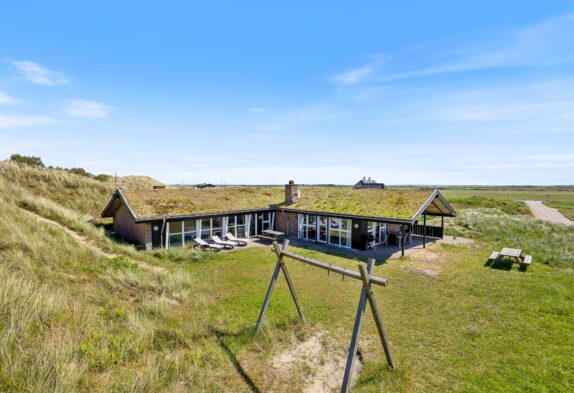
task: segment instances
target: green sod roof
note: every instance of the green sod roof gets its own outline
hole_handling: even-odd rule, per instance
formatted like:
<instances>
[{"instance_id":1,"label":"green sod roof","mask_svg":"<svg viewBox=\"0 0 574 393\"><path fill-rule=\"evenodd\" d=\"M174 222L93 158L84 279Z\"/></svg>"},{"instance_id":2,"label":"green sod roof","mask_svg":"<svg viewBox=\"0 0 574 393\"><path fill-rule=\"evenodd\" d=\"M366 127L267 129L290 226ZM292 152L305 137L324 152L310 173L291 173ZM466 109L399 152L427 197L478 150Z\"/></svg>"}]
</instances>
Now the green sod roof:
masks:
<instances>
[{"instance_id":1,"label":"green sod roof","mask_svg":"<svg viewBox=\"0 0 574 393\"><path fill-rule=\"evenodd\" d=\"M373 217L381 217L393 219L411 219L431 196L434 190L396 189L355 189L344 187L300 187L301 198L295 204L284 206L284 187L225 187L210 189L194 189L122 190L123 195L132 210L140 219L145 218L208 214L271 208L284 208L293 210Z\"/></svg>"}]
</instances>

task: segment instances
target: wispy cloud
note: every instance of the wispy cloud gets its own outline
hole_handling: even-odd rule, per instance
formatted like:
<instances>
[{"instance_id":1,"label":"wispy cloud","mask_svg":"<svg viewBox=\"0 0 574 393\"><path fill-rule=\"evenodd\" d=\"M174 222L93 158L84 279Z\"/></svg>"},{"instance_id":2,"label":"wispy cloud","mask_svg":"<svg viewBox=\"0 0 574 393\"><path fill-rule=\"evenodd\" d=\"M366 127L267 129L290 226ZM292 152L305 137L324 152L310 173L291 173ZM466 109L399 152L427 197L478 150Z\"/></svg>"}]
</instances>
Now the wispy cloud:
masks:
<instances>
[{"instance_id":1,"label":"wispy cloud","mask_svg":"<svg viewBox=\"0 0 574 393\"><path fill-rule=\"evenodd\" d=\"M72 100L65 100L64 102L65 106L64 111L68 116L72 117L95 118L105 118L109 116L114 107L99 102L93 101L83 100L77 99Z\"/></svg>"},{"instance_id":2,"label":"wispy cloud","mask_svg":"<svg viewBox=\"0 0 574 393\"><path fill-rule=\"evenodd\" d=\"M253 113L264 113L268 111L265 108L261 107L252 107L248 109L248 112Z\"/></svg>"},{"instance_id":3,"label":"wispy cloud","mask_svg":"<svg viewBox=\"0 0 574 393\"><path fill-rule=\"evenodd\" d=\"M22 127L43 125L52 124L56 121L52 118L44 116L36 116L14 115L0 115L0 128L4 129L8 129Z\"/></svg>"},{"instance_id":4,"label":"wispy cloud","mask_svg":"<svg viewBox=\"0 0 574 393\"><path fill-rule=\"evenodd\" d=\"M534 67L547 66L574 62L574 14L568 14L550 19L512 32L504 36L486 43L486 48L481 44L472 49L472 44L466 44L466 55L455 57L448 61L419 69L386 75L378 76L377 81L389 81L434 75L494 68L513 67Z\"/></svg>"},{"instance_id":5,"label":"wispy cloud","mask_svg":"<svg viewBox=\"0 0 574 393\"><path fill-rule=\"evenodd\" d=\"M9 95L2 92L0 92L0 105L8 105L15 104L20 102L21 101Z\"/></svg>"},{"instance_id":6,"label":"wispy cloud","mask_svg":"<svg viewBox=\"0 0 574 393\"><path fill-rule=\"evenodd\" d=\"M377 54L369 56L370 59L368 63L362 66L336 74L331 77L331 81L341 85L354 85L370 79L374 77L379 67L391 59L390 55L384 54Z\"/></svg>"},{"instance_id":7,"label":"wispy cloud","mask_svg":"<svg viewBox=\"0 0 574 393\"><path fill-rule=\"evenodd\" d=\"M61 72L48 69L35 62L26 60L17 60L7 59L8 63L12 64L18 71L22 78L32 83L37 84L50 86L62 84L68 84L71 82L71 78Z\"/></svg>"}]
</instances>

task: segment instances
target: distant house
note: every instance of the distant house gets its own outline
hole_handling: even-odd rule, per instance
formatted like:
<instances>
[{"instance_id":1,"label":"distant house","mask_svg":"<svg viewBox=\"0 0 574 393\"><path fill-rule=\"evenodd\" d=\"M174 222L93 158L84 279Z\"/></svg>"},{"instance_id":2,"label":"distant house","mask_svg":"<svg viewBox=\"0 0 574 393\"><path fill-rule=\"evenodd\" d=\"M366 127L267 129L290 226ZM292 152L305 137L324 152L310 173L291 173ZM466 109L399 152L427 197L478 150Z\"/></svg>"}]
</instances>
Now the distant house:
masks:
<instances>
[{"instance_id":1,"label":"distant house","mask_svg":"<svg viewBox=\"0 0 574 393\"><path fill-rule=\"evenodd\" d=\"M430 235L442 237L442 227L429 227L418 225L418 219L428 216L456 217L456 212L438 190L402 189L373 189L357 190L339 187L300 187L291 181L283 187L230 187L199 189L190 188L176 189L117 189L102 213L102 217L112 217L115 232L125 240L149 248L163 247L168 248L186 245L198 237L208 239L214 235L224 236L228 233L247 238L261 235L264 230L271 229L285 233L289 237L346 248L362 249L379 244L393 243L411 233L420 234L421 229ZM427 229L433 229L432 235Z\"/></svg>"},{"instance_id":2,"label":"distant house","mask_svg":"<svg viewBox=\"0 0 574 393\"><path fill-rule=\"evenodd\" d=\"M217 187L215 185L208 183L199 183L201 184L197 184L193 187L200 189L213 188Z\"/></svg>"},{"instance_id":3,"label":"distant house","mask_svg":"<svg viewBox=\"0 0 574 393\"><path fill-rule=\"evenodd\" d=\"M353 188L357 189L368 188L375 188L384 189L385 187L384 183L377 183L374 179L363 177L360 181L355 184Z\"/></svg>"}]
</instances>

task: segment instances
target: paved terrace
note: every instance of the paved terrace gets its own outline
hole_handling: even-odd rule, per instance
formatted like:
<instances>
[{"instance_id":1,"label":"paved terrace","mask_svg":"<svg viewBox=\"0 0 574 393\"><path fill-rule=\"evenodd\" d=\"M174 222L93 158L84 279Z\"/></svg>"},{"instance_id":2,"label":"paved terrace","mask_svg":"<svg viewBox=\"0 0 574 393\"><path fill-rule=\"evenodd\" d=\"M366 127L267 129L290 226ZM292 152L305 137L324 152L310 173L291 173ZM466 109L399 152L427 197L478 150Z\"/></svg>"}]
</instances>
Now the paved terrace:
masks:
<instances>
[{"instance_id":1,"label":"paved terrace","mask_svg":"<svg viewBox=\"0 0 574 393\"><path fill-rule=\"evenodd\" d=\"M365 260L372 257L378 261L382 261L390 259L396 259L401 257L401 251L400 246L394 245L384 246L386 245L378 245L373 249L364 251L360 250L348 249L315 242L302 240L295 238L289 238L290 244L298 247L353 259L358 259ZM416 250L423 249L423 236L413 235L411 243L405 243L405 256L409 255ZM246 247L238 247L238 249L261 246L270 246L273 242L265 238L250 238ZM443 241L437 238L431 238L427 237L426 241L427 245L437 242Z\"/></svg>"}]
</instances>

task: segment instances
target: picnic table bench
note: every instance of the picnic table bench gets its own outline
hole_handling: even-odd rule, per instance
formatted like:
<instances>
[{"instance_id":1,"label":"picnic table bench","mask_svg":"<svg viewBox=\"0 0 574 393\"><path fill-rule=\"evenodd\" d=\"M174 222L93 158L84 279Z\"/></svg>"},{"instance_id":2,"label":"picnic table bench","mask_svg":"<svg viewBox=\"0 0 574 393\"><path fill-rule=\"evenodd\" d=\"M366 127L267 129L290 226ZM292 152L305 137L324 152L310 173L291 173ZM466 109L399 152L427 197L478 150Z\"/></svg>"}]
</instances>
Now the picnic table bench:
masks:
<instances>
[{"instance_id":1,"label":"picnic table bench","mask_svg":"<svg viewBox=\"0 0 574 393\"><path fill-rule=\"evenodd\" d=\"M517 263L522 267L526 267L532 263L532 256L528 255L522 256L522 250L518 249L508 248L504 248L499 252L493 251L489 258L489 260L493 261L493 264L500 261L508 261L512 263Z\"/></svg>"}]
</instances>

